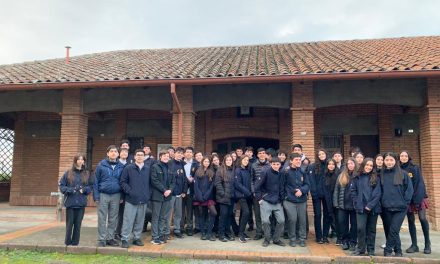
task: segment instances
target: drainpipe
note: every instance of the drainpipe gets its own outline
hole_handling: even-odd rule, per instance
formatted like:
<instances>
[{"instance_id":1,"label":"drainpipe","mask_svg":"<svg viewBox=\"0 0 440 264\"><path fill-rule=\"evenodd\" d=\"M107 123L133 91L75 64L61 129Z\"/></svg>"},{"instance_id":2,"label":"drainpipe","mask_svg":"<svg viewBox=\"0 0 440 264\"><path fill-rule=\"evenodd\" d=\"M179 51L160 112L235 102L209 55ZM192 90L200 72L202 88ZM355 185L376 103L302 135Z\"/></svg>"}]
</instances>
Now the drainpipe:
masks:
<instances>
[{"instance_id":1,"label":"drainpipe","mask_svg":"<svg viewBox=\"0 0 440 264\"><path fill-rule=\"evenodd\" d=\"M175 83L171 83L170 87L171 95L173 99L173 101L177 109L178 117L178 129L177 134L178 132L177 139L177 144L178 146L182 146L182 142L183 126L183 114L179 100L177 96Z\"/></svg>"}]
</instances>

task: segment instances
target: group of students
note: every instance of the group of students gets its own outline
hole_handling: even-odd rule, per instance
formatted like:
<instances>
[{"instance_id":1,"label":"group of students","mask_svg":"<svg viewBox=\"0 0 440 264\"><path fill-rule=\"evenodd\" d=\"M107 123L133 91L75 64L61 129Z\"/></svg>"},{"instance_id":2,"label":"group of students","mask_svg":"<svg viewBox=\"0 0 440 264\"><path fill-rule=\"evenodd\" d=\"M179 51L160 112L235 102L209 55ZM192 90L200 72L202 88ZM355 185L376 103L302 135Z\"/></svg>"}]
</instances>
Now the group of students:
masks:
<instances>
[{"instance_id":1,"label":"group of students","mask_svg":"<svg viewBox=\"0 0 440 264\"><path fill-rule=\"evenodd\" d=\"M415 213L419 216L425 240L424 254L430 254L429 224L426 218L428 203L426 189L419 167L413 164L408 152L378 154L374 159L365 157L359 149L354 149L344 164L341 152L335 152L331 158L325 149L318 149L314 164L303 154L301 145L295 144L290 153L261 148L257 149L255 158L253 147L239 148L223 157L222 162L216 153L206 156L190 147L169 148L160 152L156 161L149 146L135 150L133 156L129 154L129 142L124 140L119 148L113 144L107 148L107 157L98 164L93 175L85 168L85 155L74 156L73 167L59 180L60 191L65 195L64 204L66 208L66 245L79 245L80 230L88 195L92 193L98 208L98 246L120 246L128 249L131 236L133 245L142 246L141 234L151 221L151 243L157 245L165 243L170 239L172 221L174 237L192 236L200 232L202 240L233 241L238 235L238 241L244 243L250 239L246 232L256 229L254 240L264 239L262 244L265 248L271 243L281 246L287 245L280 239L284 235L291 247L300 246L305 247L308 232L307 199L312 196L316 242L321 244L329 243L329 238L336 235L336 244L346 250L351 250L353 255L375 255L376 227L378 216L382 218L386 239L384 246L384 256L402 256L399 232L405 217L407 215L412 244L405 252L410 253L418 252L415 222ZM239 221L236 223L236 208L240 208Z\"/></svg>"}]
</instances>

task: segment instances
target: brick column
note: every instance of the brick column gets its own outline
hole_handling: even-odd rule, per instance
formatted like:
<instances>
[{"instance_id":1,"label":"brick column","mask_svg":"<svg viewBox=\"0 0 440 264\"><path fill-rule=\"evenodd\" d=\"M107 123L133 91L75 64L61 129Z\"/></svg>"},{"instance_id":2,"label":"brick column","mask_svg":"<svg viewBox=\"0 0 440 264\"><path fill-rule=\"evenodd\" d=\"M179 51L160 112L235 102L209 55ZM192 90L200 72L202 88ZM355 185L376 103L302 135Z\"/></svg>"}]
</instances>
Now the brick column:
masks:
<instances>
[{"instance_id":1,"label":"brick column","mask_svg":"<svg viewBox=\"0 0 440 264\"><path fill-rule=\"evenodd\" d=\"M11 205L18 205L21 194L21 188L24 176L24 165L25 137L25 131L26 113L22 112L17 114L14 126L14 141L13 164L12 173L13 177L11 178L10 197L9 201Z\"/></svg>"},{"instance_id":2,"label":"brick column","mask_svg":"<svg viewBox=\"0 0 440 264\"><path fill-rule=\"evenodd\" d=\"M420 138L421 160L421 166L430 202L430 208L427 210L430 222L432 223L435 230L440 230L440 158L439 160L440 152L440 78L428 79L427 86L427 103L420 115Z\"/></svg>"},{"instance_id":3,"label":"brick column","mask_svg":"<svg viewBox=\"0 0 440 264\"><path fill-rule=\"evenodd\" d=\"M126 138L127 136L127 110L123 109L121 110L116 110L116 114L115 127L116 127L115 144L118 146L120 146L121 142L121 140Z\"/></svg>"},{"instance_id":4,"label":"brick column","mask_svg":"<svg viewBox=\"0 0 440 264\"><path fill-rule=\"evenodd\" d=\"M181 108L183 116L183 128L181 138L182 136L182 147L190 146L194 146L195 142L195 114L193 110L193 90L192 86L177 86L176 89L177 97L179 101ZM179 145L178 140L179 136L178 133L178 129L179 115L176 104L173 100L172 132L172 144L175 148Z\"/></svg>"},{"instance_id":5,"label":"brick column","mask_svg":"<svg viewBox=\"0 0 440 264\"><path fill-rule=\"evenodd\" d=\"M77 90L63 90L63 109L61 115L61 126L60 149L59 178L63 175L65 171L71 168L74 156L79 153L86 154L87 146L88 118L83 112L83 106L81 94L81 90L75 89Z\"/></svg>"},{"instance_id":6,"label":"brick column","mask_svg":"<svg viewBox=\"0 0 440 264\"><path fill-rule=\"evenodd\" d=\"M291 124L292 136L291 140L292 144L301 144L303 147L303 151L313 163L315 154L315 139L314 116L315 107L314 109L313 88L313 83L308 82L306 83L293 83L292 88L292 107Z\"/></svg>"}]
</instances>

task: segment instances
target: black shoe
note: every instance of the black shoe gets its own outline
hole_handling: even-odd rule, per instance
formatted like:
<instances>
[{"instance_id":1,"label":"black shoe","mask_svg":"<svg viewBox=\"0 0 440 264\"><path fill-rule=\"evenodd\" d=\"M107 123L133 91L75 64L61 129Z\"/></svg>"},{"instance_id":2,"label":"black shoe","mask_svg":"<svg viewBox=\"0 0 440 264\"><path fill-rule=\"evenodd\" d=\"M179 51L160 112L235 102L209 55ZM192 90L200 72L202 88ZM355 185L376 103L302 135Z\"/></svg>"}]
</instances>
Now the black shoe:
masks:
<instances>
[{"instance_id":1,"label":"black shoe","mask_svg":"<svg viewBox=\"0 0 440 264\"><path fill-rule=\"evenodd\" d=\"M322 239L323 243L328 244L331 242L327 239L329 238L324 238Z\"/></svg>"},{"instance_id":2,"label":"black shoe","mask_svg":"<svg viewBox=\"0 0 440 264\"><path fill-rule=\"evenodd\" d=\"M288 239L289 237L288 238L288 233L284 233L283 236L284 239Z\"/></svg>"},{"instance_id":3,"label":"black shoe","mask_svg":"<svg viewBox=\"0 0 440 264\"><path fill-rule=\"evenodd\" d=\"M209 235L208 236L209 240L212 241L216 241L216 236L213 234Z\"/></svg>"},{"instance_id":4,"label":"black shoe","mask_svg":"<svg viewBox=\"0 0 440 264\"><path fill-rule=\"evenodd\" d=\"M390 257L393 255L391 254L393 253L384 251L384 256L386 257Z\"/></svg>"},{"instance_id":5,"label":"black shoe","mask_svg":"<svg viewBox=\"0 0 440 264\"><path fill-rule=\"evenodd\" d=\"M270 243L269 241L265 240L264 240L262 244L263 247L268 247Z\"/></svg>"},{"instance_id":6,"label":"black shoe","mask_svg":"<svg viewBox=\"0 0 440 264\"><path fill-rule=\"evenodd\" d=\"M249 225L248 229L246 230L250 232L254 230L253 225Z\"/></svg>"},{"instance_id":7,"label":"black shoe","mask_svg":"<svg viewBox=\"0 0 440 264\"><path fill-rule=\"evenodd\" d=\"M193 236L193 230L192 229L188 229L187 231L186 229L186 234L189 236Z\"/></svg>"},{"instance_id":8,"label":"black shoe","mask_svg":"<svg viewBox=\"0 0 440 264\"><path fill-rule=\"evenodd\" d=\"M263 238L263 236L259 234L258 234L254 236L253 240L259 240Z\"/></svg>"},{"instance_id":9,"label":"black shoe","mask_svg":"<svg viewBox=\"0 0 440 264\"><path fill-rule=\"evenodd\" d=\"M324 244L324 241L322 239L318 239L315 241L319 244Z\"/></svg>"},{"instance_id":10,"label":"black shoe","mask_svg":"<svg viewBox=\"0 0 440 264\"><path fill-rule=\"evenodd\" d=\"M115 234L114 237L115 240L121 241L121 235L119 234Z\"/></svg>"},{"instance_id":11,"label":"black shoe","mask_svg":"<svg viewBox=\"0 0 440 264\"><path fill-rule=\"evenodd\" d=\"M133 241L133 245L140 246L144 246L144 244L141 239L137 239Z\"/></svg>"},{"instance_id":12,"label":"black shoe","mask_svg":"<svg viewBox=\"0 0 440 264\"><path fill-rule=\"evenodd\" d=\"M341 239L337 239L335 243L335 245L339 246L342 245L342 240Z\"/></svg>"},{"instance_id":13,"label":"black shoe","mask_svg":"<svg viewBox=\"0 0 440 264\"><path fill-rule=\"evenodd\" d=\"M290 241L289 244L291 247L296 247L296 241Z\"/></svg>"},{"instance_id":14,"label":"black shoe","mask_svg":"<svg viewBox=\"0 0 440 264\"><path fill-rule=\"evenodd\" d=\"M368 256L373 257L371 256L375 256L375 252L374 251L370 251L369 253L368 251Z\"/></svg>"},{"instance_id":15,"label":"black shoe","mask_svg":"<svg viewBox=\"0 0 440 264\"><path fill-rule=\"evenodd\" d=\"M220 236L219 241L224 242L228 242L229 240L225 237L227 236Z\"/></svg>"},{"instance_id":16,"label":"black shoe","mask_svg":"<svg viewBox=\"0 0 440 264\"><path fill-rule=\"evenodd\" d=\"M349 244L345 243L343 243L341 247L343 250L348 250L350 248Z\"/></svg>"},{"instance_id":17,"label":"black shoe","mask_svg":"<svg viewBox=\"0 0 440 264\"><path fill-rule=\"evenodd\" d=\"M245 232L243 235L246 240L250 240L250 238Z\"/></svg>"},{"instance_id":18,"label":"black shoe","mask_svg":"<svg viewBox=\"0 0 440 264\"><path fill-rule=\"evenodd\" d=\"M200 232L200 230L196 228L195 228L193 232L193 234L201 233Z\"/></svg>"},{"instance_id":19,"label":"black shoe","mask_svg":"<svg viewBox=\"0 0 440 264\"><path fill-rule=\"evenodd\" d=\"M167 243L167 239L168 240L166 235L164 235L159 238L159 239L161 242L161 244L163 244Z\"/></svg>"},{"instance_id":20,"label":"black shoe","mask_svg":"<svg viewBox=\"0 0 440 264\"><path fill-rule=\"evenodd\" d=\"M129 246L129 245L128 241L124 240L122 240L121 243L121 247L124 248L128 248Z\"/></svg>"},{"instance_id":21,"label":"black shoe","mask_svg":"<svg viewBox=\"0 0 440 264\"><path fill-rule=\"evenodd\" d=\"M106 246L106 242L104 241L99 241L98 240L97 247L105 247Z\"/></svg>"},{"instance_id":22,"label":"black shoe","mask_svg":"<svg viewBox=\"0 0 440 264\"><path fill-rule=\"evenodd\" d=\"M228 241L235 241L235 236L231 234L226 234L225 236Z\"/></svg>"},{"instance_id":23,"label":"black shoe","mask_svg":"<svg viewBox=\"0 0 440 264\"><path fill-rule=\"evenodd\" d=\"M356 244L352 243L350 243L349 251L350 250L351 251L355 251L356 249Z\"/></svg>"},{"instance_id":24,"label":"black shoe","mask_svg":"<svg viewBox=\"0 0 440 264\"><path fill-rule=\"evenodd\" d=\"M178 232L176 232L175 234L174 232L174 237L179 238L183 238L183 237L182 233Z\"/></svg>"},{"instance_id":25,"label":"black shoe","mask_svg":"<svg viewBox=\"0 0 440 264\"><path fill-rule=\"evenodd\" d=\"M402 252L395 252L395 257L403 257L403 256Z\"/></svg>"},{"instance_id":26,"label":"black shoe","mask_svg":"<svg viewBox=\"0 0 440 264\"><path fill-rule=\"evenodd\" d=\"M207 240L208 238L206 234L202 234L201 236L201 240Z\"/></svg>"},{"instance_id":27,"label":"black shoe","mask_svg":"<svg viewBox=\"0 0 440 264\"><path fill-rule=\"evenodd\" d=\"M365 251L363 251L356 249L358 250L353 251L352 254L352 255L357 256L361 256L365 255Z\"/></svg>"},{"instance_id":28,"label":"black shoe","mask_svg":"<svg viewBox=\"0 0 440 264\"><path fill-rule=\"evenodd\" d=\"M273 244L280 246L285 247L286 245L283 241L279 240L277 241L273 241Z\"/></svg>"},{"instance_id":29,"label":"black shoe","mask_svg":"<svg viewBox=\"0 0 440 264\"><path fill-rule=\"evenodd\" d=\"M306 242L303 240L301 240L299 244L301 248L302 247L306 247Z\"/></svg>"},{"instance_id":30,"label":"black shoe","mask_svg":"<svg viewBox=\"0 0 440 264\"><path fill-rule=\"evenodd\" d=\"M111 239L106 241L106 245L111 246L119 246L118 240L117 242L115 239Z\"/></svg>"},{"instance_id":31,"label":"black shoe","mask_svg":"<svg viewBox=\"0 0 440 264\"><path fill-rule=\"evenodd\" d=\"M431 254L431 244L429 243L425 243L424 254Z\"/></svg>"},{"instance_id":32,"label":"black shoe","mask_svg":"<svg viewBox=\"0 0 440 264\"><path fill-rule=\"evenodd\" d=\"M151 243L155 245L159 245L163 243L162 242L160 239L155 239L151 240Z\"/></svg>"},{"instance_id":33,"label":"black shoe","mask_svg":"<svg viewBox=\"0 0 440 264\"><path fill-rule=\"evenodd\" d=\"M417 245L411 245L407 250L406 248L406 253L412 253L419 252L419 249Z\"/></svg>"},{"instance_id":34,"label":"black shoe","mask_svg":"<svg viewBox=\"0 0 440 264\"><path fill-rule=\"evenodd\" d=\"M239 242L244 243L248 242L247 241L245 237L244 236L240 236L239 238Z\"/></svg>"}]
</instances>

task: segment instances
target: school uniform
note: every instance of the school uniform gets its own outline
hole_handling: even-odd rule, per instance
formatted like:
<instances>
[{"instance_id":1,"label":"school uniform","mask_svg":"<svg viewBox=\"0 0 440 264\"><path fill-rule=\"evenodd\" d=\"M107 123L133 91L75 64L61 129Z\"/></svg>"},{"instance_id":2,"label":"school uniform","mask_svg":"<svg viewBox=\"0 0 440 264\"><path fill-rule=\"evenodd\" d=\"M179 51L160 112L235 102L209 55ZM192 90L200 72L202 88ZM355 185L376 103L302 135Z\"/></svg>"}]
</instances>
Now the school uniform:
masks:
<instances>
[{"instance_id":1,"label":"school uniform","mask_svg":"<svg viewBox=\"0 0 440 264\"><path fill-rule=\"evenodd\" d=\"M167 235L170 234L170 227L171 215L173 215L173 224L174 228L173 232L178 236L182 235L181 234L181 228L182 210L182 194L186 194L188 189L188 184L187 179L185 175L184 168L184 163L180 159L180 161L172 159L169 163L170 170L172 175L175 179L175 183L172 192L172 196L171 200L170 211L167 217L166 222L166 228L165 232Z\"/></svg>"},{"instance_id":2,"label":"school uniform","mask_svg":"<svg viewBox=\"0 0 440 264\"><path fill-rule=\"evenodd\" d=\"M188 235L192 235L194 226L193 222L194 214L195 213L193 204L194 190L194 181L189 180L194 178L194 174L198 167L198 163L194 160L189 161L183 161L183 165L184 171L188 186L187 190L186 195L182 200L182 214L181 225L180 229L183 233L184 229Z\"/></svg>"},{"instance_id":3,"label":"school uniform","mask_svg":"<svg viewBox=\"0 0 440 264\"><path fill-rule=\"evenodd\" d=\"M216 214L209 210L209 206L215 206L214 195L214 178L210 179L207 174L208 169L203 176L196 175L194 179L194 200L193 204L197 206L199 211L199 220L202 236L206 236L209 238L211 238L215 220Z\"/></svg>"},{"instance_id":4,"label":"school uniform","mask_svg":"<svg viewBox=\"0 0 440 264\"><path fill-rule=\"evenodd\" d=\"M251 177L248 169L246 168L240 167L236 169L234 179L234 195L240 205L241 216L239 223L239 234L240 238L244 239L245 234L244 232L248 221L250 216L250 210L249 208L252 203Z\"/></svg>"},{"instance_id":5,"label":"school uniform","mask_svg":"<svg viewBox=\"0 0 440 264\"><path fill-rule=\"evenodd\" d=\"M255 186L264 171L270 169L270 165L268 161L266 160L263 162L259 161L261 160L256 159L254 163L251 164L251 185L252 193L255 193ZM263 234L262 228L262 224L260 211L260 207L258 199L254 196L252 202L252 209L250 209L251 213L250 217L252 218L252 210L253 210L255 217L256 232L256 236L257 238L261 238Z\"/></svg>"},{"instance_id":6,"label":"school uniform","mask_svg":"<svg viewBox=\"0 0 440 264\"><path fill-rule=\"evenodd\" d=\"M216 201L220 208L219 224L218 231L220 239L227 237L225 236L233 237L230 233L231 226L231 222L233 211L234 204L232 200L233 198L233 194L234 172L232 167L226 168L224 178L221 174L221 170L218 170L215 177L215 185Z\"/></svg>"}]
</instances>

